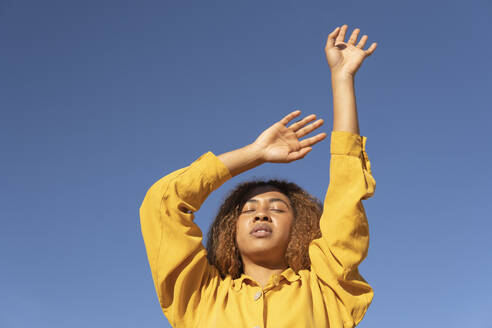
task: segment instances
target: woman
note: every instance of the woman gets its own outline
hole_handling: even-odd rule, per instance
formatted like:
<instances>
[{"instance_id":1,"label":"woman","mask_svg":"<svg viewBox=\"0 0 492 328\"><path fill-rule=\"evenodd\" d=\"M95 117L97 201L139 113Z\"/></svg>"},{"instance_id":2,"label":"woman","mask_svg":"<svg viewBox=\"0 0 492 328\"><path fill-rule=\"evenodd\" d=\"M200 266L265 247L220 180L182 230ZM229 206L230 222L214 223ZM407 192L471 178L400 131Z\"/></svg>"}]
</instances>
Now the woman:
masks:
<instances>
[{"instance_id":1,"label":"woman","mask_svg":"<svg viewBox=\"0 0 492 328\"><path fill-rule=\"evenodd\" d=\"M333 130L331 136L330 182L322 210L318 202L296 185L280 181L252 182L240 185L227 198L210 230L207 251L202 244L202 233L193 221L194 215L209 194L230 178L266 162L285 163L301 159L319 142L326 137L325 132L300 140L322 125L323 121L312 115L288 126L291 121L300 115L300 111L294 111L266 130L251 145L217 156L208 151L189 166L161 178L149 189L140 209L142 230L156 291L164 313L174 327L353 327L361 321L373 297L373 290L358 272L358 266L367 254L369 241L367 220L361 201L372 196L375 189L375 181L371 174L370 163L365 150L366 138L359 135L354 88L354 76L364 59L375 51L376 42L364 51L367 35L363 36L356 45L359 29L355 29L346 43L344 40L348 25L335 28L328 36L325 52L331 70L334 104Z\"/></svg>"}]
</instances>

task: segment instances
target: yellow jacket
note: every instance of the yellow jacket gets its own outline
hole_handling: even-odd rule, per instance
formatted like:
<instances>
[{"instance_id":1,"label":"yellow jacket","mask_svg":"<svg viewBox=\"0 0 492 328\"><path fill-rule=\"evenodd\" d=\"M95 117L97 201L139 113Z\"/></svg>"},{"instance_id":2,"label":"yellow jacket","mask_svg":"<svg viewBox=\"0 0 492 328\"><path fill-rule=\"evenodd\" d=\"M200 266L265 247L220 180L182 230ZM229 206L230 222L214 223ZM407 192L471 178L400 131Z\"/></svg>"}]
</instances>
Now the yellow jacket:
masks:
<instances>
[{"instance_id":1,"label":"yellow jacket","mask_svg":"<svg viewBox=\"0 0 492 328\"><path fill-rule=\"evenodd\" d=\"M189 166L176 171L158 180L148 191L140 209L141 227L156 290L162 310L174 328L187 327L223 328L240 327L250 328L291 327L299 328L308 327L353 327L361 321L373 298L373 290L358 272L358 266L367 255L369 243L369 234L367 218L361 201L374 195L376 182L372 176L368 157L365 151L366 137L343 131L331 131L331 146L330 183L325 197L323 214L320 220L321 238L312 241L309 247L311 270L301 270L296 274L290 267L279 275L273 275L264 290L250 277L244 274L238 280L227 276L222 280L216 268L207 261L206 250L202 244L202 233L194 221L194 214L212 191L231 178L229 171L221 161L211 152L204 154Z\"/></svg>"}]
</instances>

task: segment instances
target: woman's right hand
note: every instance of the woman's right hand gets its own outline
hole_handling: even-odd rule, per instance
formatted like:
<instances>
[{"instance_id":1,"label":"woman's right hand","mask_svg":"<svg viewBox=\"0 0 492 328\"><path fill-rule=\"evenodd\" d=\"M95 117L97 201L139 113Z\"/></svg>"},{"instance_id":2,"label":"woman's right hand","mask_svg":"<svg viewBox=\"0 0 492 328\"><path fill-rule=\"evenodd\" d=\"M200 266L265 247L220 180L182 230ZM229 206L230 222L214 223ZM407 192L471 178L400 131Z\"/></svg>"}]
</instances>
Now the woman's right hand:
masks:
<instances>
[{"instance_id":1,"label":"woman's right hand","mask_svg":"<svg viewBox=\"0 0 492 328\"><path fill-rule=\"evenodd\" d=\"M303 158L306 154L312 150L312 146L322 140L326 137L326 133L321 133L309 138L301 140L300 139L318 128L325 122L321 118L312 123L308 124L316 119L316 115L312 114L307 116L301 120L289 126L286 125L292 120L300 115L301 111L297 110L287 115L281 120L262 132L252 145L260 152L263 161L277 163L288 163Z\"/></svg>"},{"instance_id":2,"label":"woman's right hand","mask_svg":"<svg viewBox=\"0 0 492 328\"><path fill-rule=\"evenodd\" d=\"M318 128L323 124L322 118L310 124L307 124L317 119L314 114L308 116L298 122L294 123L287 128L287 124L294 118L299 116L301 112L298 110L287 115L281 120L262 132L258 138L252 143L244 147L219 155L218 158L228 169L231 175L234 176L267 162L282 163L288 163L303 158L308 152L312 150L311 146L321 141L326 137L326 133L320 133L307 139L299 140L303 137Z\"/></svg>"}]
</instances>

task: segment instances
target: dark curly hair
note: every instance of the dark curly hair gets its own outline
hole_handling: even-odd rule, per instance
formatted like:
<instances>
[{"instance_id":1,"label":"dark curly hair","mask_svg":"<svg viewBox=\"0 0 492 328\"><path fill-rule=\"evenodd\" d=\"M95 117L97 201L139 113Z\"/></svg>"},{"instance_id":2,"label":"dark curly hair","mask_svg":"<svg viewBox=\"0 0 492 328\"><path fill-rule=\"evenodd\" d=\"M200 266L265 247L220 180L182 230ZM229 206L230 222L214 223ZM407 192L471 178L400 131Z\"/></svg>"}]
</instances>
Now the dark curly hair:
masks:
<instances>
[{"instance_id":1,"label":"dark curly hair","mask_svg":"<svg viewBox=\"0 0 492 328\"><path fill-rule=\"evenodd\" d=\"M270 186L278 190L287 196L293 206L294 218L290 233L290 238L285 255L287 263L296 273L302 269L309 269L311 265L308 252L308 248L311 241L321 237L321 232L319 226L319 221L322 211L322 203L316 198L312 196L296 184L282 180L273 179L268 181L256 180L240 183L227 195L216 216L207 234L207 257L209 262L216 267L223 279L226 275L231 275L234 280L243 273L243 266L239 250L236 241L236 223L242 207L247 200L246 198L250 191L257 187Z\"/></svg>"}]
</instances>

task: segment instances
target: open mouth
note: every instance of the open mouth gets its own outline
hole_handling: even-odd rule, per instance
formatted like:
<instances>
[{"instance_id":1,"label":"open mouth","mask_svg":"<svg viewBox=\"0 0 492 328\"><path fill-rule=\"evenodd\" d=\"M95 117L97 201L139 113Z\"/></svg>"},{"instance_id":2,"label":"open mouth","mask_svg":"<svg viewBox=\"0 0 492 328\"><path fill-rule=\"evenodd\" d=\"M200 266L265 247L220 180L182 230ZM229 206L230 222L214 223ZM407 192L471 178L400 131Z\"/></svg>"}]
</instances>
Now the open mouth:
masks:
<instances>
[{"instance_id":1,"label":"open mouth","mask_svg":"<svg viewBox=\"0 0 492 328\"><path fill-rule=\"evenodd\" d=\"M257 230L259 231L255 231L251 233L254 236L259 238L264 237L270 236L272 233L271 231L261 230Z\"/></svg>"},{"instance_id":2,"label":"open mouth","mask_svg":"<svg viewBox=\"0 0 492 328\"><path fill-rule=\"evenodd\" d=\"M251 234L252 235L259 238L264 237L270 236L272 233L272 229L269 224L263 223L259 223L252 229Z\"/></svg>"}]
</instances>

